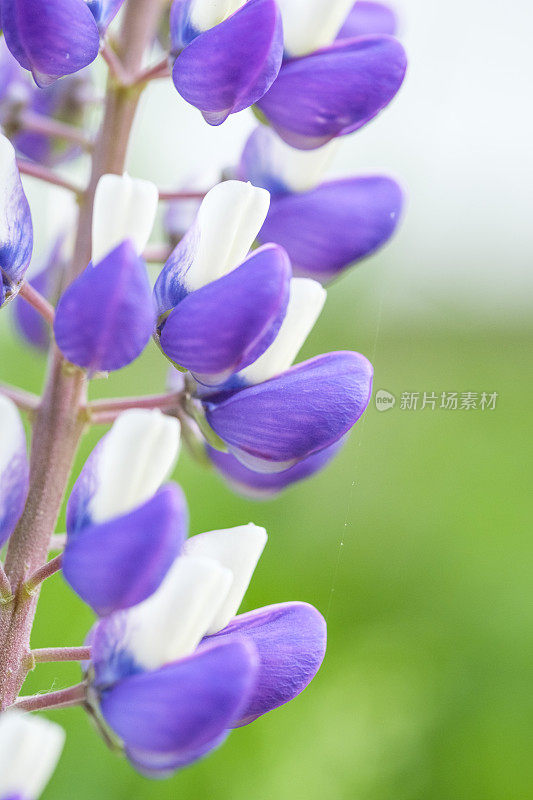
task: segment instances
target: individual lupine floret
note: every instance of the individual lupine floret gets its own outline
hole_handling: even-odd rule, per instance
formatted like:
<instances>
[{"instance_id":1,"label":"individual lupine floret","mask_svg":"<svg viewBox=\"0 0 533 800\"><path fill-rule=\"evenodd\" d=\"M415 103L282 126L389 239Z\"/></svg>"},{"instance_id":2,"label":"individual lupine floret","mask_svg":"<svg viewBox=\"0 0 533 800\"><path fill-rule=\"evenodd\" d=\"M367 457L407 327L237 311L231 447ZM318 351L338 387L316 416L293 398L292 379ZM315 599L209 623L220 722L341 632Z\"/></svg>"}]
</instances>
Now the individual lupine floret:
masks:
<instances>
[{"instance_id":1,"label":"individual lupine floret","mask_svg":"<svg viewBox=\"0 0 533 800\"><path fill-rule=\"evenodd\" d=\"M29 206L22 185L16 162L15 150L7 138L0 134L0 184L2 195L0 211L0 306L15 297L19 290L30 262L33 248L33 228Z\"/></svg>"},{"instance_id":2,"label":"individual lupine floret","mask_svg":"<svg viewBox=\"0 0 533 800\"><path fill-rule=\"evenodd\" d=\"M338 442L357 421L366 409L370 398L372 381L372 366L363 355L352 352L335 352L322 355L290 367L317 318L325 300L325 291L319 283L310 279L296 278L291 281L291 295L287 313L276 339L270 347L257 361L235 375L224 385L211 394L202 393L207 422L227 446L229 450L244 466L259 472L281 472Z\"/></svg>"},{"instance_id":3,"label":"individual lupine floret","mask_svg":"<svg viewBox=\"0 0 533 800\"><path fill-rule=\"evenodd\" d=\"M325 621L316 609L304 603L282 603L235 616L267 539L265 530L252 524L231 529L214 531L189 538L184 551L157 592L141 605L101 621L91 633L92 657L92 701L111 730L120 738L129 759L140 771L152 777L164 777L207 754L224 740L232 728L244 725L294 698L311 682L324 657L326 641Z\"/></svg>"},{"instance_id":4,"label":"individual lupine floret","mask_svg":"<svg viewBox=\"0 0 533 800\"><path fill-rule=\"evenodd\" d=\"M155 294L158 311L156 337L162 350L173 363L191 371L200 382L207 385L220 385L232 374L253 362L270 346L278 331L287 308L291 268L285 251L274 245L267 245L246 256L266 216L269 200L268 192L239 181L228 181L214 187L205 197L193 226L171 254L155 285Z\"/></svg>"},{"instance_id":5,"label":"individual lupine floret","mask_svg":"<svg viewBox=\"0 0 533 800\"><path fill-rule=\"evenodd\" d=\"M37 800L51 777L63 749L65 734L60 726L40 717L30 716L19 711L9 710L0 715L0 800Z\"/></svg>"},{"instance_id":6,"label":"individual lupine floret","mask_svg":"<svg viewBox=\"0 0 533 800\"><path fill-rule=\"evenodd\" d=\"M312 14L307 2L303 5L301 0L281 0L280 5L283 19L285 52L286 57L278 76L269 90L257 103L258 108L282 138L294 147L308 149L319 147L334 138L354 132L374 118L393 98L402 84L406 68L406 56L402 46L395 38L380 34L335 40L353 4L344 0L314 0Z\"/></svg>"},{"instance_id":7,"label":"individual lupine floret","mask_svg":"<svg viewBox=\"0 0 533 800\"><path fill-rule=\"evenodd\" d=\"M92 373L119 369L138 357L150 339L154 324L155 311L145 263L140 256L150 235L156 212L158 195L156 187L148 181L133 179L128 176L103 175L97 187L94 206L93 229L93 260L79 277L67 288L58 305L54 325L54 332L58 346L68 360Z\"/></svg>"},{"instance_id":8,"label":"individual lupine floret","mask_svg":"<svg viewBox=\"0 0 533 800\"><path fill-rule=\"evenodd\" d=\"M179 421L156 410L133 409L120 414L110 431L101 440L88 459L72 491L67 508L67 541L63 558L63 575L73 589L101 616L139 603L155 591L181 550L187 531L187 507L182 491L176 484L161 485L177 458L180 428Z\"/></svg>"},{"instance_id":9,"label":"individual lupine floret","mask_svg":"<svg viewBox=\"0 0 533 800\"><path fill-rule=\"evenodd\" d=\"M229 115L249 107L263 96L278 74L283 56L283 42L280 13L274 0L175 0L171 11L170 24L173 52L177 56L172 73L174 84L182 97L201 111L206 121L213 125L220 125Z\"/></svg>"},{"instance_id":10,"label":"individual lupine floret","mask_svg":"<svg viewBox=\"0 0 533 800\"><path fill-rule=\"evenodd\" d=\"M48 86L59 78L79 71L93 62L98 55L101 36L124 0L94 0L88 3L83 0L52 0L44 3L40 0L0 0L0 7L3 30L7 46L20 65L32 73L35 81L39 87Z\"/></svg>"},{"instance_id":11,"label":"individual lupine floret","mask_svg":"<svg viewBox=\"0 0 533 800\"><path fill-rule=\"evenodd\" d=\"M335 150L334 142L312 151L297 150L282 142L271 129L261 126L252 133L245 146L238 170L239 177L270 190L271 200L268 215L258 236L259 241L270 241L279 244L287 251L295 273L312 277L325 283L335 278L345 269L372 254L390 239L398 225L403 204L402 191L396 182L389 177L377 175L344 178L320 183L321 178Z\"/></svg>"},{"instance_id":12,"label":"individual lupine floret","mask_svg":"<svg viewBox=\"0 0 533 800\"><path fill-rule=\"evenodd\" d=\"M29 487L29 468L25 433L19 413L14 403L4 395L0 394L0 548L4 545L12 533L23 511Z\"/></svg>"}]
</instances>

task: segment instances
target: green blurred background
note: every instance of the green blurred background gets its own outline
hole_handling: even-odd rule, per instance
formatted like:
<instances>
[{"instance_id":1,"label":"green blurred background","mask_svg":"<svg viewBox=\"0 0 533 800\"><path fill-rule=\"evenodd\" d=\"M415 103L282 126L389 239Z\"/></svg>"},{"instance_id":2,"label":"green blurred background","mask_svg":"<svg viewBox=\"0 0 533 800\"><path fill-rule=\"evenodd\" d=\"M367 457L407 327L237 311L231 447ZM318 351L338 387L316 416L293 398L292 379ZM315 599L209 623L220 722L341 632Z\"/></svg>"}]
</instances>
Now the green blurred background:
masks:
<instances>
[{"instance_id":1,"label":"green blurred background","mask_svg":"<svg viewBox=\"0 0 533 800\"><path fill-rule=\"evenodd\" d=\"M148 798L202 800L518 800L533 797L532 716L531 495L532 300L532 115L528 97L533 76L527 32L533 24L533 11L527 0L515 0L512 15L482 0L450 0L445 6L421 0L398 1L411 66L406 84L394 106L365 130L343 142L334 173L384 171L400 176L408 191L408 209L400 233L384 251L331 287L325 312L300 357L334 349L356 349L375 363L375 387L395 394L396 407L380 413L373 401L339 457L320 475L267 503L251 502L233 495L216 475L200 468L183 453L175 473L189 499L192 533L253 521L266 527L271 538L245 600L245 609L292 599L311 601L328 617L329 647L323 668L308 690L294 702L232 735L220 751L164 783L148 782L104 748L81 711L67 710L53 715L69 731L65 753L45 795L45 800ZM190 172L234 161L252 121L242 114L211 130L167 87L157 84L142 107L129 166L131 173L173 186ZM32 641L35 647L81 643L93 618L57 575L44 588ZM166 366L152 345L137 364L93 385L93 397L163 391ZM45 362L16 339L3 314L0 323L0 379L39 392ZM495 410L401 410L402 392L498 392ZM63 212L28 180L39 249ZM29 677L25 692L58 689L79 679L76 666L41 666ZM95 429L83 442L75 467L79 468L103 429Z\"/></svg>"},{"instance_id":2,"label":"green blurred background","mask_svg":"<svg viewBox=\"0 0 533 800\"><path fill-rule=\"evenodd\" d=\"M533 770L530 754L531 706L531 653L526 647L533 621L530 597L531 575L529 428L531 331L477 327L466 331L462 319L444 329L390 326L377 315L381 301L369 284L370 269L362 268L334 287L323 321L307 345L305 354L355 345L376 364L376 386L399 396L404 391L497 391L499 396L495 411L400 410L378 411L372 403L341 455L322 475L287 492L275 502L257 503L235 497L216 476L201 469L182 453L175 475L189 497L192 533L253 521L268 528L270 541L245 600L245 609L296 598L314 603L328 617L329 649L323 669L308 690L294 702L234 734L220 751L169 781L155 784L137 776L126 763L107 751L80 710L66 710L53 715L69 731L65 754L45 796L46 800L77 798L210 798L238 800L353 798L364 800L513 799L531 797ZM80 644L93 618L57 576L45 585L34 632L33 646ZM163 388L165 367L153 346L137 364L94 386L94 395L158 391ZM38 391L43 375L43 362L2 330L2 378ZM41 666L27 679L26 692L59 688L78 678L76 666ZM394 256L394 246L371 269L385 281ZM86 436L77 462L78 469L101 431Z\"/></svg>"}]
</instances>

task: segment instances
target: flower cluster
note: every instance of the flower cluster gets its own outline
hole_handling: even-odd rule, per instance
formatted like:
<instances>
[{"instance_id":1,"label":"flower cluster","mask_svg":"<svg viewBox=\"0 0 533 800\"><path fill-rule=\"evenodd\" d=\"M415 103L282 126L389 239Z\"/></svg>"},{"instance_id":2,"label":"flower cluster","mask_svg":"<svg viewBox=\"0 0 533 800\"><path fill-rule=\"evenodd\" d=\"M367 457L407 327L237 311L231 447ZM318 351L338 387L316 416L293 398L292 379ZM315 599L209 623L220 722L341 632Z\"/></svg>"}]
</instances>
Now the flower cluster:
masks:
<instances>
[{"instance_id":1,"label":"flower cluster","mask_svg":"<svg viewBox=\"0 0 533 800\"><path fill-rule=\"evenodd\" d=\"M402 192L394 180L380 174L327 179L326 171L342 138L369 123L393 98L403 82L406 60L392 12L379 2L341 0L174 0L170 10L151 0L0 0L3 40L0 44L0 289L0 307L12 305L19 334L39 349L49 349L49 373L42 398L0 383L0 546L8 545L4 563L0 562L0 800L36 800L54 768L62 746L62 729L21 712L79 704L88 710L106 741L116 745L142 774L162 778L206 755L237 728L290 701L306 688L325 658L326 626L318 610L304 602L285 602L239 614L239 608L267 540L266 530L252 523L188 536L188 505L180 486L171 480L182 438L193 457L216 469L235 490L262 499L316 473L332 459L370 403L373 366L358 352L339 350L294 363L326 304L327 286L351 266L370 256L392 237L402 213ZM125 171L126 146L140 93L155 79L168 79L209 125L220 125L232 114L251 108L260 122L245 144L240 159L205 193L186 189L167 192ZM40 584L59 569L70 588L93 610L96 620L83 646L31 650L29 638ZM28 174L76 193L80 216L70 230L67 217L40 270L27 277L33 254L33 222L20 174ZM128 366L153 342L153 355L169 364L166 393L88 402L88 382ZM83 676L80 685L33 697L18 696L27 672L39 661L78 659ZM88 425L113 423L84 464L66 503L66 534L54 533L77 444ZM89 106L98 114L90 66L100 53L110 69L100 131L94 139L83 128ZM84 153L91 159L91 178L84 189L55 169ZM160 201L168 202L164 222L171 247L149 245ZM29 411L33 432L30 457L19 409ZM162 58L150 68L144 64L145 54L158 50Z\"/></svg>"}]
</instances>

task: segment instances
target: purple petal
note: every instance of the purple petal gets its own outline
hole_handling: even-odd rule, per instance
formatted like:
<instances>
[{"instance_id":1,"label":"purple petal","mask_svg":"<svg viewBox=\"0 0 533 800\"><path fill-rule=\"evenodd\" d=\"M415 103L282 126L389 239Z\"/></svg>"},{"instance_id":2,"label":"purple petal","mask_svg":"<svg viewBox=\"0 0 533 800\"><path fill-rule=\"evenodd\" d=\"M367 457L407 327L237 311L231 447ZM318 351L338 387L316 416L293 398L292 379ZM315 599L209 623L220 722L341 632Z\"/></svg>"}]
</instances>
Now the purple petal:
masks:
<instances>
[{"instance_id":1,"label":"purple petal","mask_svg":"<svg viewBox=\"0 0 533 800\"><path fill-rule=\"evenodd\" d=\"M325 620L315 607L305 603L290 602L266 607L238 616L219 634L207 637L205 641L224 640L245 640L253 643L259 656L259 667L254 690L241 714L237 725L246 725L262 715L290 701L304 690L317 673L325 655L327 630Z\"/></svg>"},{"instance_id":2,"label":"purple petal","mask_svg":"<svg viewBox=\"0 0 533 800\"><path fill-rule=\"evenodd\" d=\"M31 259L33 247L33 228L29 206L22 185L16 162L15 152L11 144L5 137L0 136L0 298L0 307L5 300L10 300L17 294Z\"/></svg>"},{"instance_id":3,"label":"purple petal","mask_svg":"<svg viewBox=\"0 0 533 800\"><path fill-rule=\"evenodd\" d=\"M181 550L187 532L187 510L185 498L180 488L175 485L166 485L142 506L127 514L104 523L89 526L69 537L64 553L63 566L64 577L77 594L101 616L135 605L150 596L158 587Z\"/></svg>"},{"instance_id":4,"label":"purple petal","mask_svg":"<svg viewBox=\"0 0 533 800\"><path fill-rule=\"evenodd\" d=\"M280 13L274 0L249 0L244 6L223 22L197 36L179 55L173 68L173 81L178 91L183 98L200 110L209 124L219 125L230 115L250 106L262 97L272 84L279 71L283 55L283 42Z\"/></svg>"},{"instance_id":5,"label":"purple petal","mask_svg":"<svg viewBox=\"0 0 533 800\"><path fill-rule=\"evenodd\" d=\"M231 454L216 450L208 445L207 452L209 457L219 472L233 489L253 499L265 499L273 496L293 484L310 477L322 469L333 459L344 443L344 437L330 446L298 462L292 467L281 472L262 473L254 471L246 467Z\"/></svg>"},{"instance_id":6,"label":"purple petal","mask_svg":"<svg viewBox=\"0 0 533 800\"><path fill-rule=\"evenodd\" d=\"M21 66L31 71L38 86L43 87L48 85L58 78L78 71L92 63L98 54L100 41L97 25L87 4L82 0L56 0L44 3L40 0L2 0L2 19L5 38L8 47Z\"/></svg>"},{"instance_id":7,"label":"purple petal","mask_svg":"<svg viewBox=\"0 0 533 800\"><path fill-rule=\"evenodd\" d=\"M279 134L289 144L300 149L311 149L321 146L333 138L353 132L363 126L379 113L393 98L402 84L406 68L406 56L402 46L395 38L384 36L370 36L340 42L302 58L292 60L284 64L277 79L269 91L257 104Z\"/></svg>"},{"instance_id":8,"label":"purple petal","mask_svg":"<svg viewBox=\"0 0 533 800\"><path fill-rule=\"evenodd\" d=\"M365 357L353 352L336 352L323 355L297 365L281 375L257 385L245 388L219 403L212 400L205 403L208 422L239 459L258 471L279 471L289 468L297 461L333 444L351 428L364 412L370 399L372 380L372 367Z\"/></svg>"},{"instance_id":9,"label":"purple petal","mask_svg":"<svg viewBox=\"0 0 533 800\"><path fill-rule=\"evenodd\" d=\"M161 347L170 359L211 383L221 383L233 373L253 362L265 351L275 338L287 308L291 270L290 263L284 250L274 245L268 245L251 254L243 264L229 274L189 294L170 314L161 332Z\"/></svg>"},{"instance_id":10,"label":"purple petal","mask_svg":"<svg viewBox=\"0 0 533 800\"><path fill-rule=\"evenodd\" d=\"M195 750L189 750L184 754L180 752L173 754L160 754L126 747L126 754L131 764L142 774L147 778L158 779L168 778L179 769L183 768L200 759L221 745L226 739L230 731L225 731L205 745Z\"/></svg>"},{"instance_id":11,"label":"purple petal","mask_svg":"<svg viewBox=\"0 0 533 800\"><path fill-rule=\"evenodd\" d=\"M384 4L377 2L373 2L366 0L358 0L350 13L337 37L338 40L352 38L374 34L395 35L397 32L397 18L395 12L390 8Z\"/></svg>"},{"instance_id":12,"label":"purple petal","mask_svg":"<svg viewBox=\"0 0 533 800\"><path fill-rule=\"evenodd\" d=\"M105 720L122 740L129 751L139 751L180 759L185 763L215 741L240 718L254 685L257 663L254 647L247 642L236 639L199 650L191 656L157 670L128 677L101 695L101 709Z\"/></svg>"},{"instance_id":13,"label":"purple petal","mask_svg":"<svg viewBox=\"0 0 533 800\"><path fill-rule=\"evenodd\" d=\"M260 233L260 240L276 242L287 250L295 272L325 282L334 278L344 269L373 253L392 236L399 222L403 201L401 189L396 182L380 175L339 180L323 184L312 191L272 198L268 215Z\"/></svg>"},{"instance_id":14,"label":"purple petal","mask_svg":"<svg viewBox=\"0 0 533 800\"><path fill-rule=\"evenodd\" d=\"M128 364L140 355L150 338L154 322L154 309L150 286L144 262L138 257L131 243L126 240L94 267L92 263L67 289L60 300L56 314L54 330L58 346L69 361L92 372L116 370Z\"/></svg>"},{"instance_id":15,"label":"purple petal","mask_svg":"<svg viewBox=\"0 0 533 800\"><path fill-rule=\"evenodd\" d=\"M26 439L23 426L18 411L13 402L0 394L0 548L4 545L12 533L24 509L29 487L29 468Z\"/></svg>"}]
</instances>

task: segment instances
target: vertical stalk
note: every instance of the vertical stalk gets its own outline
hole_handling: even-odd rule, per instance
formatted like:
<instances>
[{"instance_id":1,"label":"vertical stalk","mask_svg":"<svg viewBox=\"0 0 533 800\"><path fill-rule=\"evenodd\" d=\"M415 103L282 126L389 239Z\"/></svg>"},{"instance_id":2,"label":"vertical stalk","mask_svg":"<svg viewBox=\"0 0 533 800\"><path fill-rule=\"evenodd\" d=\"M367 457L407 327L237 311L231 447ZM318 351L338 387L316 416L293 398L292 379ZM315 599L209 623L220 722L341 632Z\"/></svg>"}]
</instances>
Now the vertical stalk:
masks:
<instances>
[{"instance_id":1,"label":"vertical stalk","mask_svg":"<svg viewBox=\"0 0 533 800\"><path fill-rule=\"evenodd\" d=\"M26 507L10 540L5 567L15 597L2 608L0 616L0 711L15 701L32 662L29 652L30 637L39 591L38 586L30 596L24 587L24 580L46 561L50 539L55 527L75 454L86 420L82 409L86 404L87 381L83 372L67 364L56 346L52 344L49 359L49 368L42 402L35 416L30 463L30 485ZM132 124L143 85L129 88L116 85L109 79L103 122L94 150L90 183L81 200L76 241L71 267L65 281L69 282L85 268L90 259L92 214L95 189L101 175L107 172L122 173L124 167ZM141 68L144 54L155 33L163 0L127 0L119 40L119 51L128 72L135 75Z\"/></svg>"}]
</instances>

